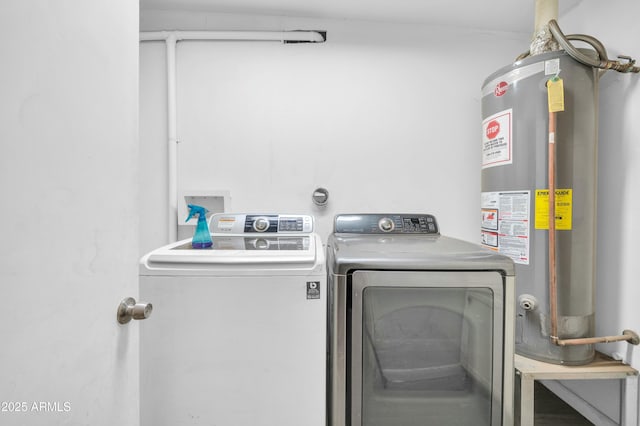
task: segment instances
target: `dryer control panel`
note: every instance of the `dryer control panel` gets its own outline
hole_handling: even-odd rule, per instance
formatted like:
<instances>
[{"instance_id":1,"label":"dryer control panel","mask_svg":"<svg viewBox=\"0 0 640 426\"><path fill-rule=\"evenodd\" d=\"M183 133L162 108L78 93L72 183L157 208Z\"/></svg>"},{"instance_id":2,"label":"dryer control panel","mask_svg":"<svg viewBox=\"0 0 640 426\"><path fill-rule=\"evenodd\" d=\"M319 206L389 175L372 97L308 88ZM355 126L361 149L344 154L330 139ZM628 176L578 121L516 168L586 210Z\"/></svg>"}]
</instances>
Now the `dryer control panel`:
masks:
<instances>
[{"instance_id":1,"label":"dryer control panel","mask_svg":"<svg viewBox=\"0 0 640 426\"><path fill-rule=\"evenodd\" d=\"M212 216L210 220L210 229L212 234L235 234L260 233L285 233L290 234L309 233L313 232L313 216L305 215L256 214L227 214L219 213Z\"/></svg>"},{"instance_id":2,"label":"dryer control panel","mask_svg":"<svg viewBox=\"0 0 640 426\"><path fill-rule=\"evenodd\" d=\"M334 226L334 233L381 234L439 234L438 226L434 216L427 214L345 214L336 216Z\"/></svg>"}]
</instances>

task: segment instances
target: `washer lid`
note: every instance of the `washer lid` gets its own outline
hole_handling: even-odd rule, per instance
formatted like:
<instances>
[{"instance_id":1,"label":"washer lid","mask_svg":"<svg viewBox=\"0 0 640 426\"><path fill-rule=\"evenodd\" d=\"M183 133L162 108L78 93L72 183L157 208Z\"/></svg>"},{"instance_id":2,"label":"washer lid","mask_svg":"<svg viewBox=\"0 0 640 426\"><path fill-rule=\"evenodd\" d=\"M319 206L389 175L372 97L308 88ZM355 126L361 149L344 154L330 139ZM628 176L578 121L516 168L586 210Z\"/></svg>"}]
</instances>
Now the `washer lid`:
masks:
<instances>
[{"instance_id":1,"label":"washer lid","mask_svg":"<svg viewBox=\"0 0 640 426\"><path fill-rule=\"evenodd\" d=\"M222 236L216 235L212 236L213 243L212 247L204 249L193 249L190 239L180 241L155 250L143 258L147 263L193 264L229 265L234 264L265 264L276 263L283 264L298 263L311 264L316 261L316 237L313 233L308 235L286 236Z\"/></svg>"}]
</instances>

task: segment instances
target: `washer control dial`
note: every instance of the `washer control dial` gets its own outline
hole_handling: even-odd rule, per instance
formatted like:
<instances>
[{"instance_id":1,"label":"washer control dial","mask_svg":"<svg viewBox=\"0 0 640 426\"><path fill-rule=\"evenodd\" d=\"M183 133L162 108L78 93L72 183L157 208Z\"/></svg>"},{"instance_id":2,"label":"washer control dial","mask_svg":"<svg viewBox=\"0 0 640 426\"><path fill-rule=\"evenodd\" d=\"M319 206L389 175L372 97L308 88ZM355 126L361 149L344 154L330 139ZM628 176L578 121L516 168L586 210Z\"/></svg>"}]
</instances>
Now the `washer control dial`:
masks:
<instances>
[{"instance_id":1,"label":"washer control dial","mask_svg":"<svg viewBox=\"0 0 640 426\"><path fill-rule=\"evenodd\" d=\"M384 232L390 232L394 230L395 228L395 224L392 218L384 217L379 220L378 225L380 230Z\"/></svg>"},{"instance_id":2,"label":"washer control dial","mask_svg":"<svg viewBox=\"0 0 640 426\"><path fill-rule=\"evenodd\" d=\"M269 219L265 217L259 217L254 220L253 225L253 229L257 232L264 232L269 229L270 223Z\"/></svg>"},{"instance_id":3,"label":"washer control dial","mask_svg":"<svg viewBox=\"0 0 640 426\"><path fill-rule=\"evenodd\" d=\"M263 238L257 238L253 243L254 248L258 250L265 250L269 249L270 245L269 241Z\"/></svg>"}]
</instances>

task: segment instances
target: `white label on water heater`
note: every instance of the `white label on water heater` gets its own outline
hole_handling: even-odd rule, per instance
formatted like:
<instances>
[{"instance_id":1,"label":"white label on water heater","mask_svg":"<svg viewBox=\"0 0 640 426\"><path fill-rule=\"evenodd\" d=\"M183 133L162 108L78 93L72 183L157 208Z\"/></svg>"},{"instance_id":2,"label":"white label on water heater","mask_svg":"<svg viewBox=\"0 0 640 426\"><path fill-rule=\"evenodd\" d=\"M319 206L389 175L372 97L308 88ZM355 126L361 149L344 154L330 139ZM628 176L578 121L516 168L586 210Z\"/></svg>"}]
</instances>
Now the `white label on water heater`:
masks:
<instances>
[{"instance_id":1,"label":"white label on water heater","mask_svg":"<svg viewBox=\"0 0 640 426\"><path fill-rule=\"evenodd\" d=\"M560 72L560 61L559 57L554 59L545 61L545 75L558 75Z\"/></svg>"},{"instance_id":2,"label":"white label on water heater","mask_svg":"<svg viewBox=\"0 0 640 426\"><path fill-rule=\"evenodd\" d=\"M481 199L482 222L481 227L481 241L482 245L509 257L516 263L523 264L529 264L530 236L530 191L524 191L483 192Z\"/></svg>"},{"instance_id":3,"label":"white label on water heater","mask_svg":"<svg viewBox=\"0 0 640 426\"><path fill-rule=\"evenodd\" d=\"M513 118L512 109L509 109L496 113L482 121L482 169L504 165L512 164L512 151L513 147L512 140L512 122Z\"/></svg>"}]
</instances>

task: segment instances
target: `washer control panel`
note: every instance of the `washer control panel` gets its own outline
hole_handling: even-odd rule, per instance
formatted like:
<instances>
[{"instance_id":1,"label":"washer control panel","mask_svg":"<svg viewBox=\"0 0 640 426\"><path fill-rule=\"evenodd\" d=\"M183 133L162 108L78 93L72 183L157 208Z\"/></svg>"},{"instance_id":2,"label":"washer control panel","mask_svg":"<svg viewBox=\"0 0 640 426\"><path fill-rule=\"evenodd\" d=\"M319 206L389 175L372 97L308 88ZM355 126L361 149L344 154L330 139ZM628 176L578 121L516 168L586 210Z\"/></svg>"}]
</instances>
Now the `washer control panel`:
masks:
<instances>
[{"instance_id":1,"label":"washer control panel","mask_svg":"<svg viewBox=\"0 0 640 426\"><path fill-rule=\"evenodd\" d=\"M339 233L382 234L439 234L439 229L435 217L428 214L345 214L336 216L334 226L334 232Z\"/></svg>"},{"instance_id":2,"label":"washer control panel","mask_svg":"<svg viewBox=\"0 0 640 426\"><path fill-rule=\"evenodd\" d=\"M210 223L210 232L216 234L233 234L262 233L268 234L277 233L309 233L313 232L313 216L305 215L256 214L227 214L219 213L212 216Z\"/></svg>"}]
</instances>

